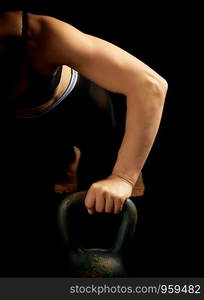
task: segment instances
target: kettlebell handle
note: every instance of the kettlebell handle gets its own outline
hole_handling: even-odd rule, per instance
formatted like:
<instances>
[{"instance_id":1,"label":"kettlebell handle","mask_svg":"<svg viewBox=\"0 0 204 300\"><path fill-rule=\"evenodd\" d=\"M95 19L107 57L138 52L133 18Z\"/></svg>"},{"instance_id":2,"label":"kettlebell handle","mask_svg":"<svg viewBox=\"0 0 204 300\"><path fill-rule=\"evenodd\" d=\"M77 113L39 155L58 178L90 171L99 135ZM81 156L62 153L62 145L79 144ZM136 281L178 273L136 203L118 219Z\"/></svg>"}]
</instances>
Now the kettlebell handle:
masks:
<instances>
[{"instance_id":1,"label":"kettlebell handle","mask_svg":"<svg viewBox=\"0 0 204 300\"><path fill-rule=\"evenodd\" d=\"M122 218L121 222L116 239L113 247L112 252L118 253L124 251L122 250L128 249L128 245L129 246L134 234L136 226L137 220L137 210L135 205L132 201L131 199L127 199L124 203L123 205L122 214Z\"/></svg>"},{"instance_id":2,"label":"kettlebell handle","mask_svg":"<svg viewBox=\"0 0 204 300\"><path fill-rule=\"evenodd\" d=\"M122 218L121 222L115 242L111 251L114 252L120 252L124 249L128 247L129 244L132 239L135 230L137 219L137 210L134 204L131 199L127 199L124 203L122 211ZM77 204L84 205L84 201L87 193L87 191L78 191L80 192L75 192L66 196L64 200L61 203L58 210L58 222L60 231L64 239L70 248L76 247L73 243L69 229L70 229L72 225L70 221L71 219L71 208Z\"/></svg>"},{"instance_id":3,"label":"kettlebell handle","mask_svg":"<svg viewBox=\"0 0 204 300\"><path fill-rule=\"evenodd\" d=\"M80 192L75 192L70 194L64 198L64 199L59 206L58 213L58 222L60 231L65 241L71 249L72 248L75 246L73 243L70 232L70 229L72 225L70 221L71 219L71 208L75 206L77 204L84 205L84 201L87 193L86 191L78 191Z\"/></svg>"}]
</instances>

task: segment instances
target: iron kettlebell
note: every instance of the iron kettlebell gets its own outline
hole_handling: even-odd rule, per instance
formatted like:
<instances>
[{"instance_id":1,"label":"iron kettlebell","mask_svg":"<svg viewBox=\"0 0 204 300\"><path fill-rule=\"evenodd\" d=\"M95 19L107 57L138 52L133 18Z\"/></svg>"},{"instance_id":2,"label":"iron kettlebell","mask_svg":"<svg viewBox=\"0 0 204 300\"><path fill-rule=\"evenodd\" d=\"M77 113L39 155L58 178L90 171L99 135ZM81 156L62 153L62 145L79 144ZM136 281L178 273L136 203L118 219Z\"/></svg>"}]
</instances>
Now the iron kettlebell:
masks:
<instances>
[{"instance_id":1,"label":"iron kettlebell","mask_svg":"<svg viewBox=\"0 0 204 300\"><path fill-rule=\"evenodd\" d=\"M123 277L127 276L127 273L123 263L121 255L125 249L127 249L131 241L135 230L137 219L137 210L132 200L128 199L125 202L121 213L122 217L113 246L107 249L95 248L86 249L82 247L73 235L71 220L72 208L78 205L83 205L86 212L88 214L84 203L87 191L82 191L69 194L61 203L58 212L58 219L60 232L68 247L68 259L71 270L73 276L82 277Z\"/></svg>"}]
</instances>

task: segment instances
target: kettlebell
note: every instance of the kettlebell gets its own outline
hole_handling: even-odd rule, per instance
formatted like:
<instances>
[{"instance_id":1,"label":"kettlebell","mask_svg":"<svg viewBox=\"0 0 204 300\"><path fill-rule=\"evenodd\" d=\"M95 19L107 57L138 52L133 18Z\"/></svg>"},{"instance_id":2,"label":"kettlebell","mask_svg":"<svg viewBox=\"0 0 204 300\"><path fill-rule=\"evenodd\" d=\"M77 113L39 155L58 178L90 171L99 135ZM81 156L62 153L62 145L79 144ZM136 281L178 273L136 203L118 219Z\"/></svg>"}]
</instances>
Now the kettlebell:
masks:
<instances>
[{"instance_id":1,"label":"kettlebell","mask_svg":"<svg viewBox=\"0 0 204 300\"><path fill-rule=\"evenodd\" d=\"M81 246L79 241L77 240L72 227L73 225L71 219L73 219L73 208L77 206L79 207L83 206L84 212L88 214L85 204L86 191L79 191L68 195L60 204L58 212L58 222L60 231L65 242L68 247L68 260L71 273L73 277L124 277L128 275L122 259L122 255L128 248L132 239L135 230L137 219L137 210L131 199L128 199L124 202L121 214L121 222L117 231L116 237L111 247L107 248L85 248ZM83 226L83 224L78 224L78 226Z\"/></svg>"}]
</instances>

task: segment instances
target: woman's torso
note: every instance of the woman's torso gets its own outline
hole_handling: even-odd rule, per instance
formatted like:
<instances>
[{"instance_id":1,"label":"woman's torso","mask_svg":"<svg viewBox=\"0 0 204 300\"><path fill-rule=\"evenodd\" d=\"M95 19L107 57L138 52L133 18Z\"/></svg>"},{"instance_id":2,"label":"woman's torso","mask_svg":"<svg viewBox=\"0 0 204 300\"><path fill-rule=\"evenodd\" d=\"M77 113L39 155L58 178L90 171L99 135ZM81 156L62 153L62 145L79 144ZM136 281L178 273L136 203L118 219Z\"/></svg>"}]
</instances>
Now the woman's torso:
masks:
<instances>
[{"instance_id":1,"label":"woman's torso","mask_svg":"<svg viewBox=\"0 0 204 300\"><path fill-rule=\"evenodd\" d=\"M59 83L56 87L51 98L46 100L41 106L17 110L12 121L11 133L10 137L11 145L11 156L17 166L16 168L18 177L18 170L23 170L22 165L22 161L24 164L26 177L29 181L28 175L30 169L36 169L36 173L38 177L43 174L42 169L42 164L45 170L49 170L52 164L52 171L55 160L57 169L60 164L58 158L67 157L67 149L74 144L84 149L88 148L89 140L100 141L100 137L104 135L104 128L107 127L106 132L112 136L112 131L115 125L114 116L112 106L114 97L105 90L79 74L73 90L55 109L50 110L58 101L70 85L72 78L73 70L67 66L63 66ZM54 68L52 64L46 63L44 57L35 52L32 56L29 54L33 52L32 44L29 39L21 39L22 32L19 28L18 40L20 49L16 56L11 56L11 60L3 61L5 68L3 72L3 81L7 83L1 85L5 88L9 82L7 98L13 99L12 101L17 103L17 98L21 98L26 93L28 86L32 84L29 71L33 68L34 72L40 72L39 77L43 75L48 76L54 75L60 66ZM31 23L38 22L38 17L29 14L29 30L31 30ZM42 91L35 86L35 95L40 97ZM22 12L17 15L20 28L22 23ZM33 95L27 96L28 106ZM118 96L117 99L117 108L119 101ZM12 170L14 165L10 164ZM26 45L26 54L24 51ZM12 149L15 149L14 154Z\"/></svg>"},{"instance_id":2,"label":"woman's torso","mask_svg":"<svg viewBox=\"0 0 204 300\"><path fill-rule=\"evenodd\" d=\"M71 69L67 66L54 66L51 62L47 62L45 58L39 50L35 43L32 42L32 32L34 32L39 24L40 20L37 15L27 14L19 11L5 13L4 20L4 24L9 24L15 20L15 22L10 30L5 26L0 35L0 53L1 75L1 81L0 98L8 98L8 101L13 104L17 114L25 114L34 111L40 111L46 109L62 95L66 89L70 81L71 75Z\"/></svg>"}]
</instances>

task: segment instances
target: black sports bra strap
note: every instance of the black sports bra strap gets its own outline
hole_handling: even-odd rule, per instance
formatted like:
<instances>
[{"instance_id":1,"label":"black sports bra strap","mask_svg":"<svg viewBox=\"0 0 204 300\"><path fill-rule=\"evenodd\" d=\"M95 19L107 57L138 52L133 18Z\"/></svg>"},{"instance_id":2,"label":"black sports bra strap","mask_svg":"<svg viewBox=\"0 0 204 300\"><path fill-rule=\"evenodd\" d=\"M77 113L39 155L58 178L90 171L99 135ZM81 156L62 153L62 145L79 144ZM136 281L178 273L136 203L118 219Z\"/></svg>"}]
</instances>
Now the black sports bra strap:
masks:
<instances>
[{"instance_id":1,"label":"black sports bra strap","mask_svg":"<svg viewBox=\"0 0 204 300\"><path fill-rule=\"evenodd\" d=\"M27 12L23 11L22 14L22 38L27 39L28 35L28 31L27 33L28 27L27 16Z\"/></svg>"}]
</instances>

